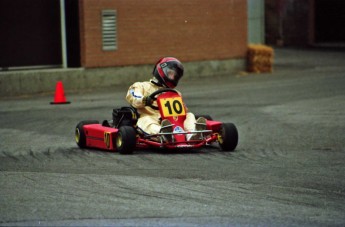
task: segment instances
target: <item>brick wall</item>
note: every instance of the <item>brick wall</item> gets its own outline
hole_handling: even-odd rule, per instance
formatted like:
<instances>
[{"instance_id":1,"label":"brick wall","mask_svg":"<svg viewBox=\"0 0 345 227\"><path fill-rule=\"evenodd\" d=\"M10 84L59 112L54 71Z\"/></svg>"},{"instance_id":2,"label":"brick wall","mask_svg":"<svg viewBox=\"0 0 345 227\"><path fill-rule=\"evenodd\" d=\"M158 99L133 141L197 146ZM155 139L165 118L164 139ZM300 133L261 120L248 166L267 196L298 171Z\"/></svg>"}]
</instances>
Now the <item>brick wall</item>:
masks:
<instances>
[{"instance_id":1,"label":"brick wall","mask_svg":"<svg viewBox=\"0 0 345 227\"><path fill-rule=\"evenodd\" d=\"M163 0L80 0L81 60L82 66L88 68L99 67L133 65L144 64L152 64L162 56L174 56L185 62L207 60L218 60L236 58L244 58L247 50L247 1L243 0ZM101 22L101 11L105 9L113 9L117 11L117 33L118 49L114 51L102 51Z\"/></svg>"}]
</instances>

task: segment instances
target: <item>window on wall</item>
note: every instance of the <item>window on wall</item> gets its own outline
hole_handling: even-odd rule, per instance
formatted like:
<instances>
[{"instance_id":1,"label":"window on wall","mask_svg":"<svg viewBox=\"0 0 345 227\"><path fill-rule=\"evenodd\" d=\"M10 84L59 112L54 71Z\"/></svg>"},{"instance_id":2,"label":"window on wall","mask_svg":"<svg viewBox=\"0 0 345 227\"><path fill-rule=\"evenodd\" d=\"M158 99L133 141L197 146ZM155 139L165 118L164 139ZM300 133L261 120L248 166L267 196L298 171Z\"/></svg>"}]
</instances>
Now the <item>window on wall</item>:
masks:
<instances>
[{"instance_id":1,"label":"window on wall","mask_svg":"<svg viewBox=\"0 0 345 227\"><path fill-rule=\"evenodd\" d=\"M117 15L116 10L102 10L102 42L103 50L105 51L109 51L116 50L117 48Z\"/></svg>"}]
</instances>

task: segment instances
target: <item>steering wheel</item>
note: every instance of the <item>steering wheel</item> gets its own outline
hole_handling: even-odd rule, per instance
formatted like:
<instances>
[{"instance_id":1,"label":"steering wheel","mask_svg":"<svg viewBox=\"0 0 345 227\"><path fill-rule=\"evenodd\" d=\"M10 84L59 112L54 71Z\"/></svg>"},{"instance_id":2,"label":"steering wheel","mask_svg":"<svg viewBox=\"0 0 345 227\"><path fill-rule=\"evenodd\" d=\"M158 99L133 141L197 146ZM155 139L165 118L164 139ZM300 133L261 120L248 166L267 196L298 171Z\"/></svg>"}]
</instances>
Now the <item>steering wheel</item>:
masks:
<instances>
[{"instance_id":1,"label":"steering wheel","mask_svg":"<svg viewBox=\"0 0 345 227\"><path fill-rule=\"evenodd\" d=\"M156 101L158 96L163 93L167 92L171 92L179 94L178 93L178 91L174 89L168 88L164 88L160 89L150 94L149 97L153 100L152 104L148 105L150 107L155 110L159 110L159 108L158 107L153 105L153 102Z\"/></svg>"}]
</instances>

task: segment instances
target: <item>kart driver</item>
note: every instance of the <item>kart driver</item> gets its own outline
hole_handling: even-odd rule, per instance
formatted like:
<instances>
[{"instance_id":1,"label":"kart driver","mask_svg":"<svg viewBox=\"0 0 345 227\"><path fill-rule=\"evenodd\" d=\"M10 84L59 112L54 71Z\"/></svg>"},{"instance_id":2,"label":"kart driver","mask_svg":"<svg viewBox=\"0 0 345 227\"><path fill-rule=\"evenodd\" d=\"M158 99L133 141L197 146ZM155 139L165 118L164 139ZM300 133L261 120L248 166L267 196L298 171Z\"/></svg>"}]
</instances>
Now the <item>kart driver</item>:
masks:
<instances>
[{"instance_id":1,"label":"kart driver","mask_svg":"<svg viewBox=\"0 0 345 227\"><path fill-rule=\"evenodd\" d=\"M184 67L178 59L171 57L164 57L159 60L154 67L153 72L153 78L149 81L141 82L137 82L130 86L125 99L135 108L136 108L140 116L137 122L137 126L146 133L151 134L156 134L160 132L168 133L172 132L172 125L170 121L166 119L161 122L159 110L155 110L148 106L154 102L148 95L158 90L164 88L169 88L173 89L177 86L179 81L182 77L184 72ZM189 113L186 107L186 118L184 122L184 130L189 131L202 130L206 129L206 119L202 117L196 120L194 114L190 112ZM191 139L192 134L187 134L187 140Z\"/></svg>"}]
</instances>

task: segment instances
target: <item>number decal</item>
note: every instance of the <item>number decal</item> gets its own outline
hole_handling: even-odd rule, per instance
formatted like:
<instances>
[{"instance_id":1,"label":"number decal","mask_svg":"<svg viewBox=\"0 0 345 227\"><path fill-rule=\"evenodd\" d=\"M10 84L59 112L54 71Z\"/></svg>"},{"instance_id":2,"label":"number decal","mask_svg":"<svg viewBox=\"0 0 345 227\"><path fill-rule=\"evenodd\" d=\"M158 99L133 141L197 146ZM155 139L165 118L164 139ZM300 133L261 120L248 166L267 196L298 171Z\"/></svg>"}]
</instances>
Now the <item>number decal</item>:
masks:
<instances>
[{"instance_id":1,"label":"number decal","mask_svg":"<svg viewBox=\"0 0 345 227\"><path fill-rule=\"evenodd\" d=\"M174 100L172 104L173 106L174 111L178 114L181 114L183 110L183 106L182 106L181 102L177 101L179 100Z\"/></svg>"},{"instance_id":2,"label":"number decal","mask_svg":"<svg viewBox=\"0 0 345 227\"><path fill-rule=\"evenodd\" d=\"M104 132L104 143L105 143L107 148L110 148L110 141L111 135L110 137L110 132Z\"/></svg>"},{"instance_id":3,"label":"number decal","mask_svg":"<svg viewBox=\"0 0 345 227\"><path fill-rule=\"evenodd\" d=\"M178 116L185 115L185 110L183 106L182 98L180 97L176 97L172 98L162 99L161 102L163 113L164 116L167 117L174 116Z\"/></svg>"}]
</instances>

